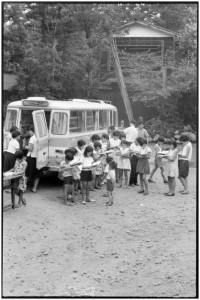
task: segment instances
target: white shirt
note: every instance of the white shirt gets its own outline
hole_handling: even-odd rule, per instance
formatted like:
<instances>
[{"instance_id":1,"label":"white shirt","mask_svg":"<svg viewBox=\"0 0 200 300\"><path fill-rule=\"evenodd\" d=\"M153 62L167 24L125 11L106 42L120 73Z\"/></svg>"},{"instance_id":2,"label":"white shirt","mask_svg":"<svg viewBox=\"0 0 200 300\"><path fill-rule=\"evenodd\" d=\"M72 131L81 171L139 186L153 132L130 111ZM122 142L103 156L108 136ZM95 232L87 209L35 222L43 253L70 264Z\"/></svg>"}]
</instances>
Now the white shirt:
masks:
<instances>
[{"instance_id":1,"label":"white shirt","mask_svg":"<svg viewBox=\"0 0 200 300\"><path fill-rule=\"evenodd\" d=\"M80 160L82 163L82 168L91 168L92 164L93 164L94 160L91 156L89 157L82 156ZM83 170L84 172L84 169Z\"/></svg>"},{"instance_id":2,"label":"white shirt","mask_svg":"<svg viewBox=\"0 0 200 300\"><path fill-rule=\"evenodd\" d=\"M19 150L20 146L18 141L15 139L13 139L9 142L7 152L14 154L15 154L16 151Z\"/></svg>"},{"instance_id":3,"label":"white shirt","mask_svg":"<svg viewBox=\"0 0 200 300\"><path fill-rule=\"evenodd\" d=\"M29 143L29 144L33 144L33 151L29 152L31 151L28 152L27 156L35 157L36 159L37 155L37 139L35 135L34 135L30 138Z\"/></svg>"},{"instance_id":4,"label":"white shirt","mask_svg":"<svg viewBox=\"0 0 200 300\"><path fill-rule=\"evenodd\" d=\"M141 155L149 153L153 152L152 151L150 147L147 146L144 148L141 147L140 152Z\"/></svg>"},{"instance_id":5,"label":"white shirt","mask_svg":"<svg viewBox=\"0 0 200 300\"><path fill-rule=\"evenodd\" d=\"M187 158L179 157L179 160L184 160L191 161L192 157L192 146L191 142L188 142L183 148L183 149L181 154L185 156L187 152L188 147L189 149L189 154Z\"/></svg>"},{"instance_id":6,"label":"white shirt","mask_svg":"<svg viewBox=\"0 0 200 300\"><path fill-rule=\"evenodd\" d=\"M142 148L138 145L137 146L134 142L130 145L130 149L131 151L140 153L140 149Z\"/></svg>"},{"instance_id":7,"label":"white shirt","mask_svg":"<svg viewBox=\"0 0 200 300\"><path fill-rule=\"evenodd\" d=\"M116 177L115 172L115 170L109 170L108 172L107 179L110 179L115 182Z\"/></svg>"},{"instance_id":8,"label":"white shirt","mask_svg":"<svg viewBox=\"0 0 200 300\"><path fill-rule=\"evenodd\" d=\"M77 157L81 158L82 157L84 153L84 149L80 150L78 147L75 147L77 151Z\"/></svg>"},{"instance_id":9,"label":"white shirt","mask_svg":"<svg viewBox=\"0 0 200 300\"><path fill-rule=\"evenodd\" d=\"M124 130L125 136L126 134L126 139L128 142L132 142L135 141L135 140L138 136L138 131L135 127L134 125L133 125L129 127Z\"/></svg>"}]
</instances>

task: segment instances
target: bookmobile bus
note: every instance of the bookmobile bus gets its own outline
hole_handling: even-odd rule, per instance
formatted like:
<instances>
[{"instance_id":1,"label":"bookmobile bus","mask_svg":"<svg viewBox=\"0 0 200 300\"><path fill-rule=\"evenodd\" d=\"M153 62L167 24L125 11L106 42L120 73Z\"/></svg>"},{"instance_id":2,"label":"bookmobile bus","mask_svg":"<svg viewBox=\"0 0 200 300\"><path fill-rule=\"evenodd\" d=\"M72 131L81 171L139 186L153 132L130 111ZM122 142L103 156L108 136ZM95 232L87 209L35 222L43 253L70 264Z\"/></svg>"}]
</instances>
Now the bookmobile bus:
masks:
<instances>
[{"instance_id":1,"label":"bookmobile bus","mask_svg":"<svg viewBox=\"0 0 200 300\"><path fill-rule=\"evenodd\" d=\"M84 139L88 143L89 143L91 135L96 134L100 135L105 132L110 125L118 126L118 119L117 108L106 101L98 100L91 100L75 99L63 101L51 100L41 97L29 97L29 98L13 102L8 105L4 126L4 138L9 132L11 126L16 125L21 133L21 138L20 143L23 148L28 143L27 136L29 127L33 125L35 129L35 134L37 138L37 169L45 168L45 170L54 171L58 171L59 165L64 156L64 150L70 147L77 146L77 140Z\"/></svg>"}]
</instances>

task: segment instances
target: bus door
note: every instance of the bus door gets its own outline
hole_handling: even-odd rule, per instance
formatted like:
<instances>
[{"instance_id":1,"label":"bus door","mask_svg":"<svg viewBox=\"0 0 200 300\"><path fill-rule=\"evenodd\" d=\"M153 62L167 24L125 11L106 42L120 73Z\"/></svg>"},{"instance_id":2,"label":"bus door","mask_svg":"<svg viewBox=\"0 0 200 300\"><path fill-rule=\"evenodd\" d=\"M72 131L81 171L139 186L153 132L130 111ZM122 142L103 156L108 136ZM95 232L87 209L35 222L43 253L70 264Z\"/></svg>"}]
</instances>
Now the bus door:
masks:
<instances>
[{"instance_id":1,"label":"bus door","mask_svg":"<svg viewBox=\"0 0 200 300\"><path fill-rule=\"evenodd\" d=\"M48 141L49 140L48 135L48 130L47 126L46 121L44 110L38 110L32 112L33 120L35 129L35 133L37 140L37 156L36 165L37 169L40 169L48 165Z\"/></svg>"}]
</instances>

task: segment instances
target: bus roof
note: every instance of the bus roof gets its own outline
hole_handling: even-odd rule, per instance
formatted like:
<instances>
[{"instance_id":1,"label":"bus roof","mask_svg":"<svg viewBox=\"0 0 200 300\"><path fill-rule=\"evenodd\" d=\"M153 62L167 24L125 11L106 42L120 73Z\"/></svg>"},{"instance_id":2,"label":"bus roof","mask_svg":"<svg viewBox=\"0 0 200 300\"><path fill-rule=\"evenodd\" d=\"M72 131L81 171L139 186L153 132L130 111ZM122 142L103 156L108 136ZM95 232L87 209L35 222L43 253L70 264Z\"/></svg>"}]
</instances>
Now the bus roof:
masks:
<instances>
[{"instance_id":1,"label":"bus roof","mask_svg":"<svg viewBox=\"0 0 200 300\"><path fill-rule=\"evenodd\" d=\"M105 103L103 100L91 100L77 99L58 101L60 100L47 100L46 98L38 97L33 97L31 98L23 99L19 101L15 101L8 104L8 108L20 108L29 109L27 108L33 109L37 108L42 109L58 109L60 110L65 109L76 110L87 109L91 110L112 109L116 109L116 107L110 104Z\"/></svg>"}]
</instances>

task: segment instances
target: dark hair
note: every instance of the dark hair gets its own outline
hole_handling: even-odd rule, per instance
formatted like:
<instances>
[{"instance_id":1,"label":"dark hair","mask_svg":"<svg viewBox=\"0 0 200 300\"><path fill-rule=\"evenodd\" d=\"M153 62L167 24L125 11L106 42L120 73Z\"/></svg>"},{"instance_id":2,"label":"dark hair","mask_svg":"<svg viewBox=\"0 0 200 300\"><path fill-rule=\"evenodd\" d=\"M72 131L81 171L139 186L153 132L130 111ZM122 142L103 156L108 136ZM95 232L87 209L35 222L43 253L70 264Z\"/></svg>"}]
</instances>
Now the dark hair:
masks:
<instances>
[{"instance_id":1,"label":"dark hair","mask_svg":"<svg viewBox=\"0 0 200 300\"><path fill-rule=\"evenodd\" d=\"M12 132L12 137L13 139L20 135L21 133L17 130L16 130Z\"/></svg>"},{"instance_id":2,"label":"dark hair","mask_svg":"<svg viewBox=\"0 0 200 300\"><path fill-rule=\"evenodd\" d=\"M83 140L78 140L77 144L79 148L80 147L81 147L85 145L87 143Z\"/></svg>"},{"instance_id":3,"label":"dark hair","mask_svg":"<svg viewBox=\"0 0 200 300\"><path fill-rule=\"evenodd\" d=\"M65 153L65 156L67 153L71 153L73 156L78 152L76 148L72 147L67 149L66 149L64 153Z\"/></svg>"},{"instance_id":4,"label":"dark hair","mask_svg":"<svg viewBox=\"0 0 200 300\"><path fill-rule=\"evenodd\" d=\"M180 141L185 142L189 140L187 135L183 135L180 137Z\"/></svg>"},{"instance_id":5,"label":"dark hair","mask_svg":"<svg viewBox=\"0 0 200 300\"><path fill-rule=\"evenodd\" d=\"M124 144L128 146L129 146L129 142L125 140L122 140L121 143L121 145Z\"/></svg>"},{"instance_id":6,"label":"dark hair","mask_svg":"<svg viewBox=\"0 0 200 300\"><path fill-rule=\"evenodd\" d=\"M18 127L13 125L12 127L11 125L10 132L11 133L14 131L18 130Z\"/></svg>"},{"instance_id":7,"label":"dark hair","mask_svg":"<svg viewBox=\"0 0 200 300\"><path fill-rule=\"evenodd\" d=\"M129 123L134 124L135 126L136 122L133 118L132 121L131 119Z\"/></svg>"},{"instance_id":8,"label":"dark hair","mask_svg":"<svg viewBox=\"0 0 200 300\"><path fill-rule=\"evenodd\" d=\"M177 148L177 143L175 141L171 141L169 144L174 146L174 149Z\"/></svg>"},{"instance_id":9,"label":"dark hair","mask_svg":"<svg viewBox=\"0 0 200 300\"><path fill-rule=\"evenodd\" d=\"M125 133L124 132L120 132L120 138L125 137L126 137Z\"/></svg>"},{"instance_id":10,"label":"dark hair","mask_svg":"<svg viewBox=\"0 0 200 300\"><path fill-rule=\"evenodd\" d=\"M15 152L15 155L16 159L22 159L24 155L23 152L24 151L19 150Z\"/></svg>"},{"instance_id":11,"label":"dark hair","mask_svg":"<svg viewBox=\"0 0 200 300\"><path fill-rule=\"evenodd\" d=\"M140 146L143 146L145 143L145 139L141 137L139 137L138 136L137 141Z\"/></svg>"},{"instance_id":12,"label":"dark hair","mask_svg":"<svg viewBox=\"0 0 200 300\"><path fill-rule=\"evenodd\" d=\"M65 160L72 161L74 159L74 155L70 152L68 152L65 156Z\"/></svg>"},{"instance_id":13,"label":"dark hair","mask_svg":"<svg viewBox=\"0 0 200 300\"><path fill-rule=\"evenodd\" d=\"M26 158L28 151L28 149L22 149L23 154Z\"/></svg>"},{"instance_id":14,"label":"dark hair","mask_svg":"<svg viewBox=\"0 0 200 300\"><path fill-rule=\"evenodd\" d=\"M113 162L113 158L111 156L107 156L106 159L106 163L109 164L112 160Z\"/></svg>"},{"instance_id":15,"label":"dark hair","mask_svg":"<svg viewBox=\"0 0 200 300\"><path fill-rule=\"evenodd\" d=\"M158 142L164 142L165 138L164 140L164 137L160 136L158 139Z\"/></svg>"},{"instance_id":16,"label":"dark hair","mask_svg":"<svg viewBox=\"0 0 200 300\"><path fill-rule=\"evenodd\" d=\"M120 139L120 132L116 130L113 132L113 136L118 136Z\"/></svg>"},{"instance_id":17,"label":"dark hair","mask_svg":"<svg viewBox=\"0 0 200 300\"><path fill-rule=\"evenodd\" d=\"M115 130L115 126L113 125L112 125L107 128L114 131Z\"/></svg>"},{"instance_id":18,"label":"dark hair","mask_svg":"<svg viewBox=\"0 0 200 300\"><path fill-rule=\"evenodd\" d=\"M34 126L30 126L29 129L29 131L33 131L35 134L35 131Z\"/></svg>"},{"instance_id":19,"label":"dark hair","mask_svg":"<svg viewBox=\"0 0 200 300\"><path fill-rule=\"evenodd\" d=\"M94 145L95 150L98 146L101 150L102 147L102 144L99 142L95 142Z\"/></svg>"},{"instance_id":20,"label":"dark hair","mask_svg":"<svg viewBox=\"0 0 200 300\"><path fill-rule=\"evenodd\" d=\"M104 133L103 135L102 133L102 138L109 139L109 138L108 134Z\"/></svg>"},{"instance_id":21,"label":"dark hair","mask_svg":"<svg viewBox=\"0 0 200 300\"><path fill-rule=\"evenodd\" d=\"M141 120L142 121L138 121L138 126L142 124L144 125L143 121Z\"/></svg>"},{"instance_id":22,"label":"dark hair","mask_svg":"<svg viewBox=\"0 0 200 300\"><path fill-rule=\"evenodd\" d=\"M88 146L85 148L84 155L86 157L88 152L93 152L93 147L92 146Z\"/></svg>"},{"instance_id":23,"label":"dark hair","mask_svg":"<svg viewBox=\"0 0 200 300\"><path fill-rule=\"evenodd\" d=\"M117 164L113 159L109 164L109 166L113 169L117 169Z\"/></svg>"},{"instance_id":24,"label":"dark hair","mask_svg":"<svg viewBox=\"0 0 200 300\"><path fill-rule=\"evenodd\" d=\"M98 141L101 139L99 135L95 134L91 136L92 143L93 142L95 141L93 140Z\"/></svg>"},{"instance_id":25,"label":"dark hair","mask_svg":"<svg viewBox=\"0 0 200 300\"><path fill-rule=\"evenodd\" d=\"M144 138L144 144L147 144L147 140L148 139Z\"/></svg>"}]
</instances>

